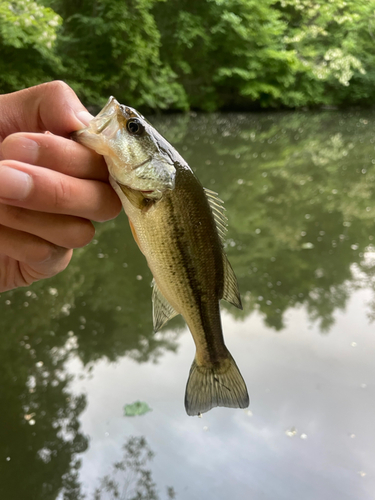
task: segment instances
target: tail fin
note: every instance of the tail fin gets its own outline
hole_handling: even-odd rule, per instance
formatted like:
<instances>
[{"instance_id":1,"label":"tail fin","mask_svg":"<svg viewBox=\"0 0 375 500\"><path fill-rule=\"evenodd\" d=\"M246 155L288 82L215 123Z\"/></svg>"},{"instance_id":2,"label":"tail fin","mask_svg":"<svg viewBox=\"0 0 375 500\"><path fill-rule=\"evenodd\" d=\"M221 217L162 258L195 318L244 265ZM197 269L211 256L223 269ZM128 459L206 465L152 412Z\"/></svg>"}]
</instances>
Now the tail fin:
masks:
<instances>
[{"instance_id":1,"label":"tail fin","mask_svg":"<svg viewBox=\"0 0 375 500\"><path fill-rule=\"evenodd\" d=\"M194 360L190 370L189 377L186 388L185 401L185 406L187 414L191 416L198 415L218 406L234 408L246 408L249 404L249 398L246 385L232 356L228 352L228 358L219 364L210 367L200 366Z\"/></svg>"}]
</instances>

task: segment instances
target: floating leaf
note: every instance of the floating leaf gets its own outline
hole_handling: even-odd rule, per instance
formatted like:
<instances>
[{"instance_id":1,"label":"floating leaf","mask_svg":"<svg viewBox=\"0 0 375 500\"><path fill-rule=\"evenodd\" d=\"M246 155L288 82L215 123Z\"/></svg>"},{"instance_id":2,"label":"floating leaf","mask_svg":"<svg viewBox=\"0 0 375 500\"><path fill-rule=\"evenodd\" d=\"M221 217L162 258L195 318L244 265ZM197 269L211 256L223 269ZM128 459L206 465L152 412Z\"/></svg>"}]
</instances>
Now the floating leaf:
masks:
<instances>
[{"instance_id":1,"label":"floating leaf","mask_svg":"<svg viewBox=\"0 0 375 500\"><path fill-rule=\"evenodd\" d=\"M132 404L128 404L124 406L124 416L135 416L142 415L148 412L149 412L153 410L149 407L147 403L139 401L137 401Z\"/></svg>"}]
</instances>

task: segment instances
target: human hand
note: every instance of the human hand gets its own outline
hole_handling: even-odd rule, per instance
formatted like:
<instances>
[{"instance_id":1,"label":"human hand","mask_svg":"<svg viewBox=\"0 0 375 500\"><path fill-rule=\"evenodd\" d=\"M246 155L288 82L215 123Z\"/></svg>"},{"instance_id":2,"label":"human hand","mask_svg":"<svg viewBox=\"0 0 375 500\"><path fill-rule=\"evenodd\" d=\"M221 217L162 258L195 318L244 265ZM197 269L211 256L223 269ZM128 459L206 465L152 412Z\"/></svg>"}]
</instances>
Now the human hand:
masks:
<instances>
[{"instance_id":1,"label":"human hand","mask_svg":"<svg viewBox=\"0 0 375 500\"><path fill-rule=\"evenodd\" d=\"M0 293L21 286L27 286L37 280L50 277L64 270L72 257L72 249L84 246L90 242L95 232L91 220L104 221L116 217L121 209L121 203L108 182L108 172L103 158L92 151L69 139L70 134L86 125L92 117L85 109L71 88L63 82L51 82L0 97Z\"/></svg>"}]
</instances>

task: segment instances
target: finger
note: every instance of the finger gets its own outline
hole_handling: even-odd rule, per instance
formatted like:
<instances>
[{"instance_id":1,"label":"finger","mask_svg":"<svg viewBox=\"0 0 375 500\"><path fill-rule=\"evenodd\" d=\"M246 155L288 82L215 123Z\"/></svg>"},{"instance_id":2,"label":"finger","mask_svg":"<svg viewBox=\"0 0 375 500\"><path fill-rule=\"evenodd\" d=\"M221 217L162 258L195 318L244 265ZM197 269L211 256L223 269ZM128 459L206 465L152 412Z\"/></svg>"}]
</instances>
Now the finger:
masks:
<instances>
[{"instance_id":1,"label":"finger","mask_svg":"<svg viewBox=\"0 0 375 500\"><path fill-rule=\"evenodd\" d=\"M48 130L55 134L68 137L70 133L83 127L93 118L84 107L72 89L65 83L61 81L54 81L26 89L4 96L0 96L0 102L4 119L0 133L4 137L12 133L24 131L25 132L43 132Z\"/></svg>"},{"instance_id":2,"label":"finger","mask_svg":"<svg viewBox=\"0 0 375 500\"><path fill-rule=\"evenodd\" d=\"M69 139L64 138L51 134L17 133L9 136L5 139L1 145L1 150L3 159L10 159L33 165L37 165L55 170L78 178L95 179L104 181L108 180L108 170L103 158L93 151Z\"/></svg>"},{"instance_id":3,"label":"finger","mask_svg":"<svg viewBox=\"0 0 375 500\"><path fill-rule=\"evenodd\" d=\"M24 278L31 277L33 278L31 282L44 277L52 276L65 269L71 258L72 254L72 250L67 249L56 246L36 236L18 231L14 229L0 226L0 244L1 252L9 257L27 265L28 269L27 274ZM25 279L28 283L30 281Z\"/></svg>"},{"instance_id":4,"label":"finger","mask_svg":"<svg viewBox=\"0 0 375 500\"><path fill-rule=\"evenodd\" d=\"M89 220L65 215L58 215L33 211L18 207L0 204L0 225L37 236L55 245L70 249L83 247L91 241L95 233L95 229L93 225Z\"/></svg>"},{"instance_id":5,"label":"finger","mask_svg":"<svg viewBox=\"0 0 375 500\"><path fill-rule=\"evenodd\" d=\"M24 163L9 160L0 163L0 202L11 205L26 208L30 210L75 216L96 221L103 221L111 219L117 216L121 209L121 204L116 194L109 184L100 181L77 179L67 175L44 168L32 166Z\"/></svg>"}]
</instances>

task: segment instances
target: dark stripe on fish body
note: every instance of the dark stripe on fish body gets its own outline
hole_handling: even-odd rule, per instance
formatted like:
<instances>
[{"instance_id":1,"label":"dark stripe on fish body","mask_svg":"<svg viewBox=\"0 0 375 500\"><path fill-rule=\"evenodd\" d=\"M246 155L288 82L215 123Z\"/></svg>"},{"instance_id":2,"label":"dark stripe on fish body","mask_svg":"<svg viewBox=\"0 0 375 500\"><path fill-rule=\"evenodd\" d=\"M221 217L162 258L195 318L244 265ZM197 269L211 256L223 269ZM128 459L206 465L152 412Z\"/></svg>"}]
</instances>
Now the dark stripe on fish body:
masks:
<instances>
[{"instance_id":1,"label":"dark stripe on fish body","mask_svg":"<svg viewBox=\"0 0 375 500\"><path fill-rule=\"evenodd\" d=\"M224 343L221 325L219 302L222 294L224 275L222 248L211 211L202 187L192 172L184 169L177 169L175 192L169 197L171 220L176 236L175 243L181 258L192 295L197 308L202 326L203 343L205 344L210 363L216 363L226 355L226 349ZM196 264L192 266L192 259L189 251L188 242L189 236L188 232L181 228L181 219L174 214L181 213L181 204L184 204L184 190L189 191L194 203L193 213L188 215L193 217L198 215L200 226L196 229L192 226L190 216L187 224L187 230L198 233L198 241L203 246L199 250L201 254L197 257L196 262L202 257L201 267ZM206 283L200 283L202 270L206 273L207 269L201 269L208 263L208 270L214 273ZM205 246L204 236L206 236L210 247L206 251L211 254L212 262L206 262L204 258ZM213 289L207 289L207 285L214 283ZM206 288L202 296L201 285Z\"/></svg>"}]
</instances>

